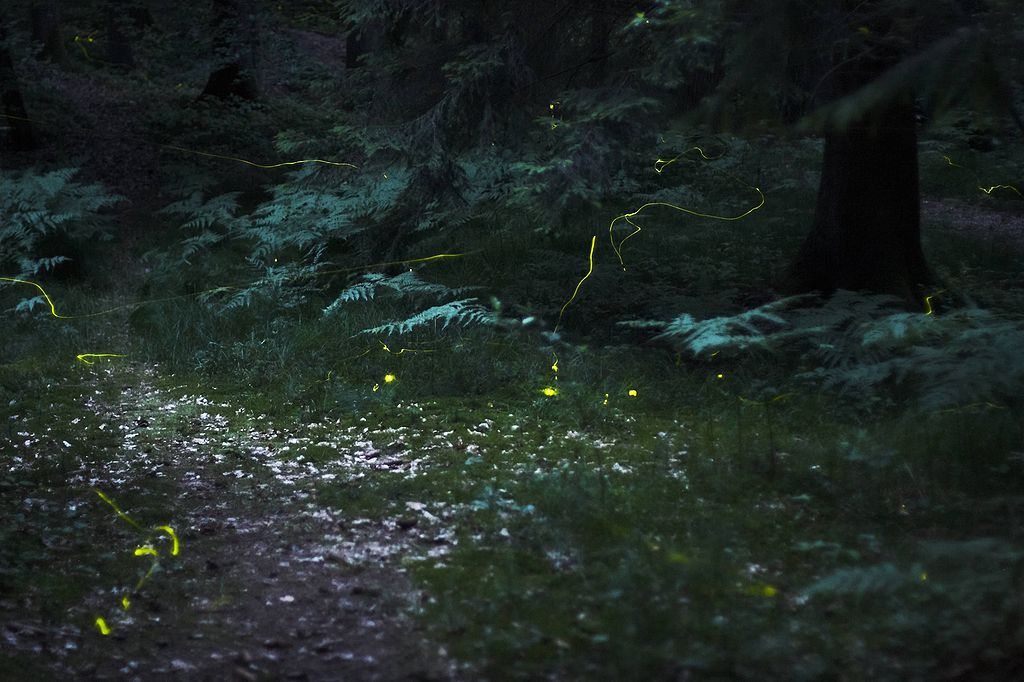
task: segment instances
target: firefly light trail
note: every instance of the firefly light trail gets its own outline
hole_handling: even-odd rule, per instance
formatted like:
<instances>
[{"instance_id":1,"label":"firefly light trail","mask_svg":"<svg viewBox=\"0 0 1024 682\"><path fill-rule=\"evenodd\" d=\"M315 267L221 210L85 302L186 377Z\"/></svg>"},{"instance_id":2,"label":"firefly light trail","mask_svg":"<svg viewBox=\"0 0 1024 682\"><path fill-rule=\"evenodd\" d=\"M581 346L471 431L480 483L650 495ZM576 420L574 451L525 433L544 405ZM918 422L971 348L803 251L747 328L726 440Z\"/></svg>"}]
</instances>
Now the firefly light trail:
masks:
<instances>
[{"instance_id":1,"label":"firefly light trail","mask_svg":"<svg viewBox=\"0 0 1024 682\"><path fill-rule=\"evenodd\" d=\"M133 519L127 514L108 496L99 489L94 488L94 492L99 496L101 500L111 507L119 518L140 532L146 535L147 539L144 544L135 548L132 555L138 557L147 556L151 558L151 563L147 571L137 582L131 592L124 594L120 602L123 610L127 611L131 603L130 595L140 591L159 565L160 553L149 541L154 532L164 533L173 541L170 553L173 557L179 555L180 545L177 534L170 525L161 525L148 529ZM94 621L97 628L101 634L105 636L110 634L112 630L103 617L97 616Z\"/></svg>"},{"instance_id":2,"label":"firefly light trail","mask_svg":"<svg viewBox=\"0 0 1024 682\"><path fill-rule=\"evenodd\" d=\"M163 148L181 152L213 158L236 161L254 167L262 169L269 169L313 163L341 167L358 168L355 164L344 162L339 162L320 159L306 159L282 162L271 164L262 164L238 157L217 154L189 149L171 145L162 145Z\"/></svg>"},{"instance_id":3,"label":"firefly light trail","mask_svg":"<svg viewBox=\"0 0 1024 682\"><path fill-rule=\"evenodd\" d=\"M609 225L609 236L611 244L621 266L625 269L625 265L622 256L622 247L627 240L639 233L643 229L632 219L647 208L662 206L697 217L702 218L726 221L736 221L744 218L763 207L765 200L764 193L757 187L753 187L759 197L758 204L735 216L723 216L699 212L667 202L649 202L642 205L634 211L614 218ZM615 224L623 220L635 229L616 244L614 233Z\"/></svg>"}]
</instances>

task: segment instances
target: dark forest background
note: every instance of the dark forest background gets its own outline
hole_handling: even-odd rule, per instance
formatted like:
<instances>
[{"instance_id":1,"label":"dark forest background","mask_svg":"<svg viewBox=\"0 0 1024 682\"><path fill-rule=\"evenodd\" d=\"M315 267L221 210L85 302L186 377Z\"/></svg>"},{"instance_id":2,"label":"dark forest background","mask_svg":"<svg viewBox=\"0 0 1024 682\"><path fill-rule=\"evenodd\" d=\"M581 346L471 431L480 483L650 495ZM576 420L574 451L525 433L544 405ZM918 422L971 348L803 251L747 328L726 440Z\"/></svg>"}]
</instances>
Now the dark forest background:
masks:
<instances>
[{"instance_id":1,"label":"dark forest background","mask_svg":"<svg viewBox=\"0 0 1024 682\"><path fill-rule=\"evenodd\" d=\"M86 460L37 448L29 465L16 444L66 406L70 416L91 390L113 396L136 384L215 395L247 410L281 442L327 421L458 434L423 477L308 481L314 504L409 531L408 509L433 509L459 539L444 560L400 564L423 601L405 610L455 663L433 677L669 679L1009 679L1024 674L1022 479L1024 460L1024 197L1021 192L1024 12L1017 2L993 0L764 0L536 1L336 0L272 3L259 0L8 2L0 8L0 396L8 415L4 497L21 515L4 522L0 606L44 631L63 619L37 605L99 602L95 587L76 592L39 577L39 567L60 561L36 537L87 532L25 511L24 499L96 499L67 472L114 447L81 435ZM121 481L124 496L159 516L184 508L185 489L151 488L142 472ZM85 674L107 655L83 642L63 671ZM10 670L34 670L33 655L13 635ZM74 442L70 419L36 443ZM255 678L282 670L250 661Z\"/></svg>"}]
</instances>

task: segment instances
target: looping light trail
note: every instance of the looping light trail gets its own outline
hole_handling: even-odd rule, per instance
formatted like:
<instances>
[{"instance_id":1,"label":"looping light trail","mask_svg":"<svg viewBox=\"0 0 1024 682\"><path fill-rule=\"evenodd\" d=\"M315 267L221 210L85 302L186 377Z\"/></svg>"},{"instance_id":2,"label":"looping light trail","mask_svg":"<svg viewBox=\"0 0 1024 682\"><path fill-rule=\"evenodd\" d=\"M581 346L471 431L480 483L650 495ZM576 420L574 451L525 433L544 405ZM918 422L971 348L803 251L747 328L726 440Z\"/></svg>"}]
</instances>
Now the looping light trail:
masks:
<instances>
[{"instance_id":1,"label":"looping light trail","mask_svg":"<svg viewBox=\"0 0 1024 682\"><path fill-rule=\"evenodd\" d=\"M667 202L647 202L632 212L618 216L609 223L609 236L612 247L621 265L625 269L624 261L622 257L622 246L629 239L639 233L643 229L632 219L646 209L653 207L665 207L700 218L727 221L736 221L744 218L763 207L765 203L765 196L758 187L753 187L759 197L759 202L739 215L733 216L723 216L700 212ZM615 225L620 221L624 221L635 229L616 243L614 233Z\"/></svg>"},{"instance_id":2,"label":"looping light trail","mask_svg":"<svg viewBox=\"0 0 1024 682\"><path fill-rule=\"evenodd\" d=\"M94 492L108 505L114 510L118 517L148 537L152 539L154 531L166 534L172 540L171 556L178 556L180 549L180 545L177 534L170 525L162 525L147 529L129 516L108 496L97 488L93 488ZM127 611L131 603L131 595L138 593L159 566L160 562L160 551L148 541L133 550L133 556L140 557L150 557L151 561L149 568L140 578L130 592L125 593L120 601L123 610ZM112 631L104 618L97 616L94 622L101 635L109 635Z\"/></svg>"}]
</instances>

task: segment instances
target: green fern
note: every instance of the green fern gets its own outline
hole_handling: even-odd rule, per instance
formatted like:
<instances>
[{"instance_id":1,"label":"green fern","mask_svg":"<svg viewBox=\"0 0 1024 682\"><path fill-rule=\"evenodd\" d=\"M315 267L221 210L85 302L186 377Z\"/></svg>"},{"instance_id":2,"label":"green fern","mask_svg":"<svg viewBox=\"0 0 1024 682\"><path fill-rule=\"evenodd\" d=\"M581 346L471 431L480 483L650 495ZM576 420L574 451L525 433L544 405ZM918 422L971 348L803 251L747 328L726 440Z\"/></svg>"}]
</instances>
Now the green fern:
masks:
<instances>
[{"instance_id":1,"label":"green fern","mask_svg":"<svg viewBox=\"0 0 1024 682\"><path fill-rule=\"evenodd\" d=\"M890 297L840 291L822 305L805 306L808 296L783 299L735 315L696 321L688 313L666 323L642 320L623 323L634 328L662 330L657 336L698 357L715 352L739 353L756 347L790 359L798 368L792 375L799 381L806 381L851 395L887 394L903 398L916 397L917 408L929 411L984 401L1018 405L1024 390L1024 326L1024 320L977 308L962 309L945 315L928 315L898 310L898 301Z\"/></svg>"},{"instance_id":2,"label":"green fern","mask_svg":"<svg viewBox=\"0 0 1024 682\"><path fill-rule=\"evenodd\" d=\"M463 326L475 325L492 326L497 323L492 311L477 303L475 297L450 302L429 308L402 320L392 321L376 327L362 330L360 333L375 335L400 335L428 325L444 330L454 323Z\"/></svg>"},{"instance_id":3,"label":"green fern","mask_svg":"<svg viewBox=\"0 0 1024 682\"><path fill-rule=\"evenodd\" d=\"M334 301L324 309L324 316L335 314L341 304L358 301L369 301L374 299L378 291L382 289L392 292L398 297L423 296L438 297L457 296L471 289L471 287L450 288L445 285L423 281L415 272L406 271L392 277L388 277L379 273L369 273L362 276L364 281L351 286L342 291Z\"/></svg>"},{"instance_id":4,"label":"green fern","mask_svg":"<svg viewBox=\"0 0 1024 682\"><path fill-rule=\"evenodd\" d=\"M109 194L100 184L82 184L73 181L79 169L69 168L43 173L32 171L0 171L0 184L3 188L0 198L0 269L12 275L27 277L51 270L58 265L70 260L70 254L39 253L44 244L56 238L72 250L94 239L108 239L111 233L109 224L100 212L122 200L119 196Z\"/></svg>"}]
</instances>

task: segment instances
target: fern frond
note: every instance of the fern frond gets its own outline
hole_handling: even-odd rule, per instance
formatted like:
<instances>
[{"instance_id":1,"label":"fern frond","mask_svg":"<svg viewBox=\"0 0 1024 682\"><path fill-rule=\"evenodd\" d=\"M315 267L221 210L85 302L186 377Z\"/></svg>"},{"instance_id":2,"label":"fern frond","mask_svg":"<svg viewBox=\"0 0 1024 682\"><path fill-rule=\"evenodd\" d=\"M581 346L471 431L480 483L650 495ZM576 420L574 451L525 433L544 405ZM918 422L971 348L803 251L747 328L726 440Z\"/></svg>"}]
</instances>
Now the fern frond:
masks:
<instances>
[{"instance_id":1,"label":"fern frond","mask_svg":"<svg viewBox=\"0 0 1024 682\"><path fill-rule=\"evenodd\" d=\"M496 325L497 321L492 311L477 303L475 298L452 301L441 305L431 307L403 320L394 321L375 327L361 330L361 334L384 335L401 335L427 325L433 325L445 329L454 324L465 326L475 325L490 326Z\"/></svg>"}]
</instances>

